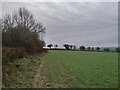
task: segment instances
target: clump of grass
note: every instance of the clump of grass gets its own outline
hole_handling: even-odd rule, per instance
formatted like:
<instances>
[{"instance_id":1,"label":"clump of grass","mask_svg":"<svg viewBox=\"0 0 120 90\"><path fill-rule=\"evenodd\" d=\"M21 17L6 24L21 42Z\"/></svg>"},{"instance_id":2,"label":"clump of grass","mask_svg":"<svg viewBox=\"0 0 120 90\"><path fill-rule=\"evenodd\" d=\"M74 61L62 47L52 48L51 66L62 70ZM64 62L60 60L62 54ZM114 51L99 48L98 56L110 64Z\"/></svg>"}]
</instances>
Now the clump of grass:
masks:
<instances>
[{"instance_id":1,"label":"clump of grass","mask_svg":"<svg viewBox=\"0 0 120 90\"><path fill-rule=\"evenodd\" d=\"M28 58L24 58L13 61L15 62L10 63L5 67L3 69L3 73L4 71L3 76L3 81L2 79L3 83L3 88L17 88L15 87L20 88L25 88L32 87L33 79L36 72L38 66L40 62L40 58L36 57L29 59Z\"/></svg>"}]
</instances>

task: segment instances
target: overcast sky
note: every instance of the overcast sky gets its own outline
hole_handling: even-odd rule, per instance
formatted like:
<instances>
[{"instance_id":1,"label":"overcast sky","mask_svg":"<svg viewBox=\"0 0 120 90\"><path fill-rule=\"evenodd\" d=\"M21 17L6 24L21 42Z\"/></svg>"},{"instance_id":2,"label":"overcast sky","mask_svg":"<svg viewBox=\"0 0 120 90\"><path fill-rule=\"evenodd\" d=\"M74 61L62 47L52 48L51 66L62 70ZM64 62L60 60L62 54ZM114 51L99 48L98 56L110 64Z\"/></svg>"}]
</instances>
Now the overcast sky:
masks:
<instances>
[{"instance_id":1,"label":"overcast sky","mask_svg":"<svg viewBox=\"0 0 120 90\"><path fill-rule=\"evenodd\" d=\"M10 13L14 11L20 7L25 7L30 11L32 12L37 21L43 23L47 28L46 33L44 39L47 45L48 44L52 43L53 44L58 44L59 47L66 43L68 44L72 44L78 46L84 45L87 46L99 46L103 47L106 46L110 46L115 47L113 46L118 46L118 3L116 2L92 2L48 2L41 2L37 3L29 2L24 3L16 2L6 2L2 3L2 14L4 15L8 13Z\"/></svg>"}]
</instances>

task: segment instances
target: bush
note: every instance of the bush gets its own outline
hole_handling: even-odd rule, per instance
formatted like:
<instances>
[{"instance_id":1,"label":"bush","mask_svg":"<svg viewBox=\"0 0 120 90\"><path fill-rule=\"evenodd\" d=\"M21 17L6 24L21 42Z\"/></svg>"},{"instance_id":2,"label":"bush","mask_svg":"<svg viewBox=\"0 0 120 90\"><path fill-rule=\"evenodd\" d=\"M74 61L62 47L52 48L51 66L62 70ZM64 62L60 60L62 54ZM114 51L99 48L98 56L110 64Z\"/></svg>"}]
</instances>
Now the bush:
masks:
<instances>
[{"instance_id":1,"label":"bush","mask_svg":"<svg viewBox=\"0 0 120 90\"><path fill-rule=\"evenodd\" d=\"M16 48L11 48L6 47L2 48L2 58L3 62L2 60L3 65L10 63L8 62L13 62L15 60L13 59L19 58L23 58L25 55L25 48L24 47Z\"/></svg>"},{"instance_id":2,"label":"bush","mask_svg":"<svg viewBox=\"0 0 120 90\"><path fill-rule=\"evenodd\" d=\"M48 52L48 49L44 48L43 47L43 52Z\"/></svg>"},{"instance_id":3,"label":"bush","mask_svg":"<svg viewBox=\"0 0 120 90\"><path fill-rule=\"evenodd\" d=\"M45 29L46 29L42 23L37 23L33 16L27 9L23 8L19 8L18 11L14 12L11 16L11 13L9 16L9 14L5 16L2 20L2 24L0 25L4 26L2 28L2 46L7 47L25 47L26 51L27 52L31 54L35 54L41 52L39 53L43 52L41 51L45 43L45 42L41 40L39 36L45 33Z\"/></svg>"}]
</instances>

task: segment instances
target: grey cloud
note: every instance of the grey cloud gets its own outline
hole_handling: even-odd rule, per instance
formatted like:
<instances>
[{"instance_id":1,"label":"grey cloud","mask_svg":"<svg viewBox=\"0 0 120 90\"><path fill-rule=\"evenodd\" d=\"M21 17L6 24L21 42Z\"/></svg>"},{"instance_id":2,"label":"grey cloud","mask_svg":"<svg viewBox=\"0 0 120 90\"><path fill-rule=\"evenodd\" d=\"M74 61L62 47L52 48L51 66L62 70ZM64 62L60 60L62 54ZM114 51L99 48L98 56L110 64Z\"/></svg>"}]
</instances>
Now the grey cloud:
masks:
<instances>
[{"instance_id":1,"label":"grey cloud","mask_svg":"<svg viewBox=\"0 0 120 90\"><path fill-rule=\"evenodd\" d=\"M3 14L8 13L10 13L16 9L23 6L30 10L33 14L35 16L36 20L42 22L47 28L45 38L46 43L48 44L50 43L57 44L60 46L62 46L62 44L67 43L73 44L78 46L78 45L95 46L117 46L118 42L118 18L118 3L112 2L108 2L104 3L94 2L70 2L64 3L66 2L51 2L43 3L45 2L37 3L29 3L25 2L27 3L4 3L2 4L3 10Z\"/></svg>"},{"instance_id":2,"label":"grey cloud","mask_svg":"<svg viewBox=\"0 0 120 90\"><path fill-rule=\"evenodd\" d=\"M0 17L1 19L2 17L2 3L0 1L0 14L1 12Z\"/></svg>"}]
</instances>

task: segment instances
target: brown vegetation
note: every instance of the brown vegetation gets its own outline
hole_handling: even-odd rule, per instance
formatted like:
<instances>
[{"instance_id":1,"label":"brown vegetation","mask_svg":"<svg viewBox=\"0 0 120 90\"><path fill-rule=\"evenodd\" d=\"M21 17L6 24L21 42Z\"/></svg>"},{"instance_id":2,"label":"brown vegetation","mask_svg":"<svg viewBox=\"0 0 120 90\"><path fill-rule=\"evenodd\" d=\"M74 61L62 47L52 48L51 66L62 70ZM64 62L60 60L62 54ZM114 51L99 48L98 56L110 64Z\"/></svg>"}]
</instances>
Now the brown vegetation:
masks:
<instances>
[{"instance_id":1,"label":"brown vegetation","mask_svg":"<svg viewBox=\"0 0 120 90\"><path fill-rule=\"evenodd\" d=\"M14 65L15 60L18 60L20 58L25 58L23 57L31 58L33 54L34 55L40 53L44 52L43 51L47 52L47 50L43 50L43 46L45 45L45 42L39 38L40 33L43 34L45 33L45 29L44 25L36 21L33 16L27 9L23 8L19 8L18 11L15 12L9 15L9 14L2 18L2 23L0 23L0 28L2 31L2 47L3 45L2 52L2 60L3 78L3 82L4 84L8 82L8 83L12 81L11 76L16 76L11 74L13 74L18 71L18 69L22 68L21 65L18 64Z\"/></svg>"}]
</instances>

